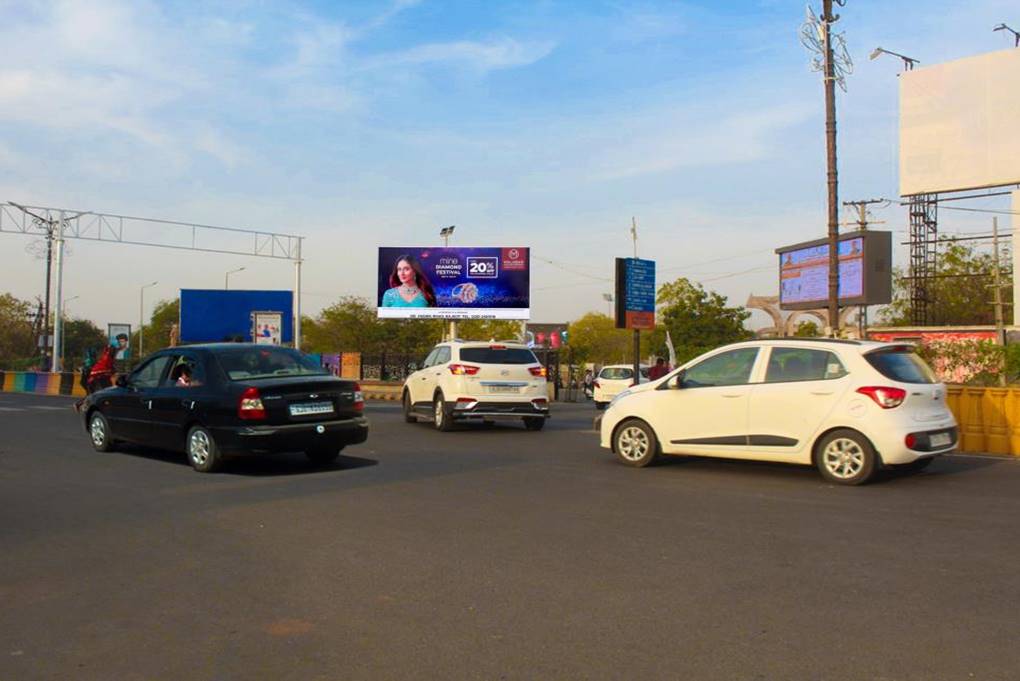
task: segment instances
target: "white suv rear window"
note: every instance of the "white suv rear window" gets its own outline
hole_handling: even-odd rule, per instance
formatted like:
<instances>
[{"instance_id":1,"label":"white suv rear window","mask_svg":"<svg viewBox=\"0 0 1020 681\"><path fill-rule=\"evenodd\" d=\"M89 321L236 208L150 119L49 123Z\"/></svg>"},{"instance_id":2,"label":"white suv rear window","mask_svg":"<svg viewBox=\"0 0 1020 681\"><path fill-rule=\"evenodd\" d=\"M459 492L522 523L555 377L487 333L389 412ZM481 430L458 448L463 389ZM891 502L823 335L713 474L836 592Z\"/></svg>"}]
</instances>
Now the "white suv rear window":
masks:
<instances>
[{"instance_id":1,"label":"white suv rear window","mask_svg":"<svg viewBox=\"0 0 1020 681\"><path fill-rule=\"evenodd\" d=\"M479 347L475 348L460 348L460 361L481 364L506 364L515 365L536 364L540 363L531 350L524 348L495 348Z\"/></svg>"}]
</instances>

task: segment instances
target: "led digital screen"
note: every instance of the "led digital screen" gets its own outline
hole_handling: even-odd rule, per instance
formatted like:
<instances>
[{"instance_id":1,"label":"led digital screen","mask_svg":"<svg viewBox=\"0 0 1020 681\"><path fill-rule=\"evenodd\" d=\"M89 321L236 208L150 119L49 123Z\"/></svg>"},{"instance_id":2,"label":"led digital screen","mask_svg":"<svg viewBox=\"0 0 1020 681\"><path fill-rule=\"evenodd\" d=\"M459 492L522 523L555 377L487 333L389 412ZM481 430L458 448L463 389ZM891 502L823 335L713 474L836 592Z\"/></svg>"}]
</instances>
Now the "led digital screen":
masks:
<instances>
[{"instance_id":1,"label":"led digital screen","mask_svg":"<svg viewBox=\"0 0 1020 681\"><path fill-rule=\"evenodd\" d=\"M377 286L377 312L379 318L434 319L498 319L527 320L530 315L530 266L529 249L521 247L439 248L405 247L381 247L379 251Z\"/></svg>"},{"instance_id":2,"label":"led digital screen","mask_svg":"<svg viewBox=\"0 0 1020 681\"><path fill-rule=\"evenodd\" d=\"M884 304L891 302L891 236L889 232L868 231L841 235L838 245L838 296L840 306ZM829 287L829 246L826 239L778 248L780 308L785 309L810 309L827 307Z\"/></svg>"}]
</instances>

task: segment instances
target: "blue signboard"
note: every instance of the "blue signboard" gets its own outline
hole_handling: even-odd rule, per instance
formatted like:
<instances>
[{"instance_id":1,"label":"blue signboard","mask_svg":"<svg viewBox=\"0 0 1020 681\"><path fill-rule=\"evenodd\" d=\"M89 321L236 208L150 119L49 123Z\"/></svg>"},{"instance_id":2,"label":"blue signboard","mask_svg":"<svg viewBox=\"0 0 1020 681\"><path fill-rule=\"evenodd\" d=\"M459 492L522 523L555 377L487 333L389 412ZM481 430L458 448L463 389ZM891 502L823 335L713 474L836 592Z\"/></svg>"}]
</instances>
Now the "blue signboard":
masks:
<instances>
[{"instance_id":1,"label":"blue signboard","mask_svg":"<svg viewBox=\"0 0 1020 681\"><path fill-rule=\"evenodd\" d=\"M288 343L293 342L293 296L292 291L214 290L182 289L180 299L180 339L182 343L219 342L240 337L247 341L252 341L253 314L257 312L278 312L281 316L282 325L281 342Z\"/></svg>"},{"instance_id":2,"label":"blue signboard","mask_svg":"<svg viewBox=\"0 0 1020 681\"><path fill-rule=\"evenodd\" d=\"M655 310L656 294L655 261L632 258L618 258L616 262L617 279L616 283L617 327L635 329L653 329L655 325Z\"/></svg>"}]
</instances>

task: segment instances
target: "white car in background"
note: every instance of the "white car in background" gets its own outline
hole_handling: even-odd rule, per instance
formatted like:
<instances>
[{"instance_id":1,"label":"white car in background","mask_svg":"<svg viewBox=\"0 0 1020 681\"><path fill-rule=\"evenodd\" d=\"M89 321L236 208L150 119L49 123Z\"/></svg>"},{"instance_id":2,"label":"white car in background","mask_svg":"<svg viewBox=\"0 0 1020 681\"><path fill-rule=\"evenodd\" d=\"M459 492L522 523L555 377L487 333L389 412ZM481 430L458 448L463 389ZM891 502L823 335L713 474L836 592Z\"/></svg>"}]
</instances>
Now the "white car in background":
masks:
<instances>
[{"instance_id":1,"label":"white car in background","mask_svg":"<svg viewBox=\"0 0 1020 681\"><path fill-rule=\"evenodd\" d=\"M624 464L643 468L664 454L692 455L816 465L823 476L831 482L854 485L864 483L883 465L925 468L936 456L953 451L958 443L957 423L946 404L946 389L910 345L864 341L813 339L778 339L733 344L706 353L659 380L620 393L600 419L601 446L612 450Z\"/></svg>"},{"instance_id":2,"label":"white car in background","mask_svg":"<svg viewBox=\"0 0 1020 681\"><path fill-rule=\"evenodd\" d=\"M597 409L605 409L612 400L620 393L635 385L647 382L648 378L649 367L643 364L639 366L640 376L638 383L634 381L633 364L619 364L604 366L594 380L593 393L593 401Z\"/></svg>"},{"instance_id":3,"label":"white car in background","mask_svg":"<svg viewBox=\"0 0 1020 681\"><path fill-rule=\"evenodd\" d=\"M426 359L422 369L409 375L403 386L402 397L405 422L413 423L421 419L430 420L437 430L448 431L458 422L521 419L528 430L542 430L549 415L546 369L526 345L514 342L475 342L454 340L436 345Z\"/></svg>"}]
</instances>

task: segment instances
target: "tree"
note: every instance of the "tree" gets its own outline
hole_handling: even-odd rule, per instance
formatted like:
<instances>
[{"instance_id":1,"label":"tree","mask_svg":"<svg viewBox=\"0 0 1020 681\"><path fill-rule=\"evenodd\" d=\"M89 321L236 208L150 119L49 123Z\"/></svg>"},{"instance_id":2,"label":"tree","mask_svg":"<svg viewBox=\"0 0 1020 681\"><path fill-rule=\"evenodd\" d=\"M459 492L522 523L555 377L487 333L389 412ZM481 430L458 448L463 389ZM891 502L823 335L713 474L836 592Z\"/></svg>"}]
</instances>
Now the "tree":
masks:
<instances>
[{"instance_id":1,"label":"tree","mask_svg":"<svg viewBox=\"0 0 1020 681\"><path fill-rule=\"evenodd\" d=\"M171 327L179 323L180 313L180 299L162 300L156 303L148 323L144 325L144 341L142 349L146 355L169 346ZM132 333L131 344L133 354L137 353L139 334L137 329ZM136 361L141 358L135 357Z\"/></svg>"},{"instance_id":2,"label":"tree","mask_svg":"<svg viewBox=\"0 0 1020 681\"><path fill-rule=\"evenodd\" d=\"M582 364L588 362L599 364L625 363L632 361L632 331L615 328L615 320L603 313L589 312L570 324L568 328L569 345L573 351L575 361Z\"/></svg>"},{"instance_id":3,"label":"tree","mask_svg":"<svg viewBox=\"0 0 1020 681\"><path fill-rule=\"evenodd\" d=\"M933 301L929 323L933 325L994 325L993 291L989 288L992 281L993 255L989 253L978 253L973 246L950 239L942 239L939 244L938 269L936 277L928 285L929 295ZM893 302L881 310L879 318L882 324L894 326L911 326L910 281L898 267L893 274ZM1004 320L1007 325L1012 323L1013 313L1011 306L1004 306ZM1002 282L1007 292L1012 285L1012 278L1007 274L1003 274ZM1010 262L1007 255L1000 262Z\"/></svg>"},{"instance_id":4,"label":"tree","mask_svg":"<svg viewBox=\"0 0 1020 681\"><path fill-rule=\"evenodd\" d=\"M344 296L331 306L324 308L316 318L305 323L303 331L303 349L310 352L329 352L348 351L375 352L382 337L382 327L377 322L375 310L370 307L366 299L354 296Z\"/></svg>"},{"instance_id":5,"label":"tree","mask_svg":"<svg viewBox=\"0 0 1020 681\"><path fill-rule=\"evenodd\" d=\"M5 366L13 364L18 360L26 360L33 357L37 354L33 335L33 327L29 317L32 305L28 302L21 300L8 293L3 293L0 297L0 360Z\"/></svg>"},{"instance_id":6,"label":"tree","mask_svg":"<svg viewBox=\"0 0 1020 681\"><path fill-rule=\"evenodd\" d=\"M84 319L66 319L63 326L64 364L65 370L73 370L80 367L86 350L91 349L100 350L107 342L106 333L90 320Z\"/></svg>"},{"instance_id":7,"label":"tree","mask_svg":"<svg viewBox=\"0 0 1020 681\"><path fill-rule=\"evenodd\" d=\"M467 320L458 322L457 336L465 340L502 340L519 339L521 335L520 322L511 320Z\"/></svg>"},{"instance_id":8,"label":"tree","mask_svg":"<svg viewBox=\"0 0 1020 681\"><path fill-rule=\"evenodd\" d=\"M797 337L818 337L820 336L818 324L812 321L807 320L799 322L793 335Z\"/></svg>"},{"instance_id":9,"label":"tree","mask_svg":"<svg viewBox=\"0 0 1020 681\"><path fill-rule=\"evenodd\" d=\"M677 362L681 364L702 353L724 344L753 338L753 334L742 325L751 314L742 307L729 307L725 297L715 292L706 292L701 285L682 277L660 286L657 294L658 326L652 335L651 348L659 354L666 354L665 335L668 330L676 351Z\"/></svg>"}]
</instances>

